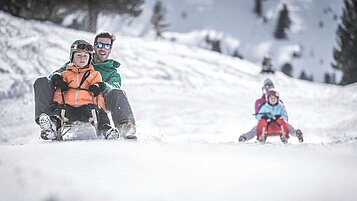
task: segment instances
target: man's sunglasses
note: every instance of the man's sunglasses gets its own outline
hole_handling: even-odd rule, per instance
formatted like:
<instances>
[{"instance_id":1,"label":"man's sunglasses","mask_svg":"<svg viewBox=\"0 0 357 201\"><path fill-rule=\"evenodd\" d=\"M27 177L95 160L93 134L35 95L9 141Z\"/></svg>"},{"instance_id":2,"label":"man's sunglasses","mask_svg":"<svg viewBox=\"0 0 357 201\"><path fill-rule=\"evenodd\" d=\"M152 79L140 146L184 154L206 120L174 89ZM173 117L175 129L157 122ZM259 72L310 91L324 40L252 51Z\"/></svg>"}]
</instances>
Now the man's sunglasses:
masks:
<instances>
[{"instance_id":1,"label":"man's sunglasses","mask_svg":"<svg viewBox=\"0 0 357 201\"><path fill-rule=\"evenodd\" d=\"M112 45L110 44L100 42L96 42L95 45L97 48L102 48L103 47L108 50L110 49Z\"/></svg>"},{"instance_id":2,"label":"man's sunglasses","mask_svg":"<svg viewBox=\"0 0 357 201\"><path fill-rule=\"evenodd\" d=\"M71 48L82 50L86 50L90 52L93 52L93 46L88 44L78 44L74 46Z\"/></svg>"}]
</instances>

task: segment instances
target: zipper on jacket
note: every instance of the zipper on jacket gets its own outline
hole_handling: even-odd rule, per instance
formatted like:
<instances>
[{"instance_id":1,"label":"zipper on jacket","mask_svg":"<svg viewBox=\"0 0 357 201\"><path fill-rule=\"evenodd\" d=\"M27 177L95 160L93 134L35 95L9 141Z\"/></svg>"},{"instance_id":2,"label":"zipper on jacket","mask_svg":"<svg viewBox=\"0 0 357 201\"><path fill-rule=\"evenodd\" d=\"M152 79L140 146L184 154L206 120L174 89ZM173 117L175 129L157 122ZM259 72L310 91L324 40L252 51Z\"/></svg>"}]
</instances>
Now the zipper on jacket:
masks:
<instances>
[{"instance_id":1,"label":"zipper on jacket","mask_svg":"<svg viewBox=\"0 0 357 201\"><path fill-rule=\"evenodd\" d=\"M75 97L75 106L78 107L78 97L80 90L78 89L79 85L79 74L80 76L79 69L76 75L76 83L77 87Z\"/></svg>"}]
</instances>

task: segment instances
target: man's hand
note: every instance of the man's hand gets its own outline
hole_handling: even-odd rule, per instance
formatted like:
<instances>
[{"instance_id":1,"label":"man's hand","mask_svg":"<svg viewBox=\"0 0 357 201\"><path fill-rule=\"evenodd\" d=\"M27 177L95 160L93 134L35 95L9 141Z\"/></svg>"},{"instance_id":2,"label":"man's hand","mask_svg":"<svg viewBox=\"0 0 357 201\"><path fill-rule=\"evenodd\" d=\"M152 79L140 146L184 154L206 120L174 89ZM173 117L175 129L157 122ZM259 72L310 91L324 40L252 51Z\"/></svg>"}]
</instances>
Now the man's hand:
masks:
<instances>
[{"instance_id":1,"label":"man's hand","mask_svg":"<svg viewBox=\"0 0 357 201\"><path fill-rule=\"evenodd\" d=\"M99 95L101 91L100 86L99 88L99 84L94 84L89 87L89 91L93 92L93 93L95 97Z\"/></svg>"},{"instance_id":2,"label":"man's hand","mask_svg":"<svg viewBox=\"0 0 357 201\"><path fill-rule=\"evenodd\" d=\"M106 86L107 85L103 82L99 82L98 84L101 91L102 92L105 90Z\"/></svg>"}]
</instances>

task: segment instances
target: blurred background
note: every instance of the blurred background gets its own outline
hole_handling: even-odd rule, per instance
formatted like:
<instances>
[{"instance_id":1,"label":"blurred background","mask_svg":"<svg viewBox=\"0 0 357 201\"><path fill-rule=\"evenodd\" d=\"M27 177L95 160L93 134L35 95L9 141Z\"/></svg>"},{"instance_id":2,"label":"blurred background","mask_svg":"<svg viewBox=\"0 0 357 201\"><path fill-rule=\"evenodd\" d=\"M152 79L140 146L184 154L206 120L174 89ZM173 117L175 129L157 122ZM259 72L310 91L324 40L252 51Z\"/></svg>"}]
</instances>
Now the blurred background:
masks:
<instances>
[{"instance_id":1,"label":"blurred background","mask_svg":"<svg viewBox=\"0 0 357 201\"><path fill-rule=\"evenodd\" d=\"M260 64L263 57L271 57L275 69L292 77L310 81L344 85L355 82L357 78L357 35L356 31L357 23L356 15L357 9L356 0L339 1L333 0L320 1L316 0L203 0L103 0L99 1L91 0L74 1L66 0L61 1L49 0L3 0L0 4L0 9L12 15L27 19L47 21L71 28L94 33L105 30L114 32L117 36L123 35L171 41L207 49Z\"/></svg>"}]
</instances>

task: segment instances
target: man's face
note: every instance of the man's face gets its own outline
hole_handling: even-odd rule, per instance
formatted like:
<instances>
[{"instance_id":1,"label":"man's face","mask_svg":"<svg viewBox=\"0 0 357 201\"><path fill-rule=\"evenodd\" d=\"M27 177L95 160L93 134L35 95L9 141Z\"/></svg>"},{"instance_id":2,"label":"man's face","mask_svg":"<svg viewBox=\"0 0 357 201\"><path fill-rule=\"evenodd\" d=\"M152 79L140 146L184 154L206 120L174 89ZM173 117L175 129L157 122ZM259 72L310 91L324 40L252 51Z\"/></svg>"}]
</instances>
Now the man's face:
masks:
<instances>
[{"instance_id":1,"label":"man's face","mask_svg":"<svg viewBox=\"0 0 357 201\"><path fill-rule=\"evenodd\" d=\"M106 61L109 56L111 52L111 45L109 49L105 49L111 44L111 39L107 38L98 38L96 43L100 43L97 45L98 44L94 44L94 48L95 52L94 57L96 63L100 63Z\"/></svg>"}]
</instances>

